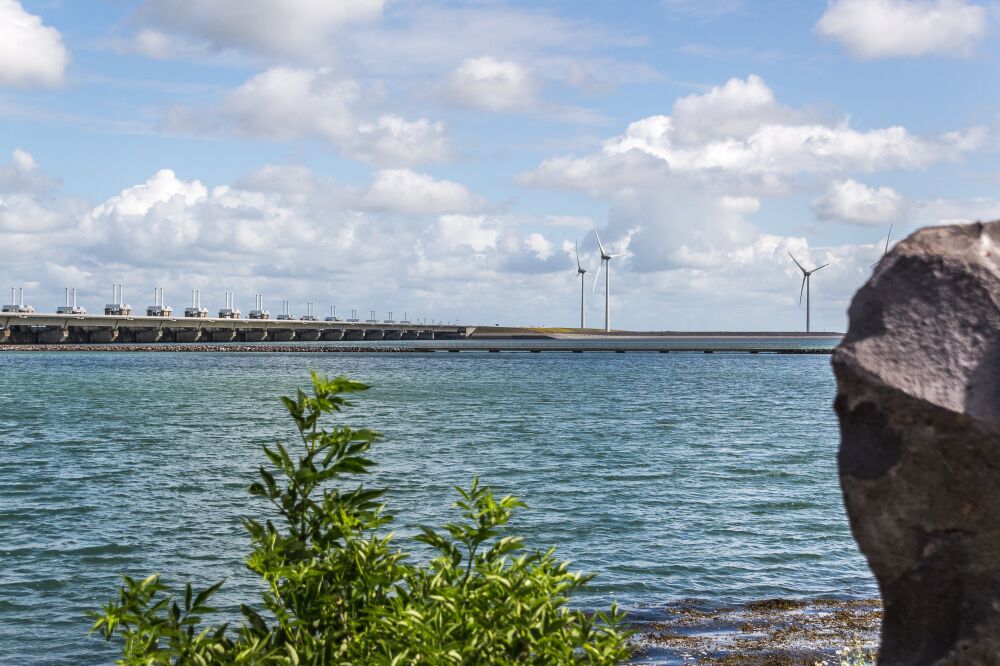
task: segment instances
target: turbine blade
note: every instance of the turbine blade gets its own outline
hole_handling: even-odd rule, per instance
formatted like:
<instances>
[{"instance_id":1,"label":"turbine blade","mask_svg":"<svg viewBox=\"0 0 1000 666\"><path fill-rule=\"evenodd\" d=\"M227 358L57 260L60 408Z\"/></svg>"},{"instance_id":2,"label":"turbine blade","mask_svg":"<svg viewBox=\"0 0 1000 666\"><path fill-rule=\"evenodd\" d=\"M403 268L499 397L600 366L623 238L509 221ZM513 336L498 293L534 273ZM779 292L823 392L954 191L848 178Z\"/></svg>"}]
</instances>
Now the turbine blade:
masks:
<instances>
[{"instance_id":1,"label":"turbine blade","mask_svg":"<svg viewBox=\"0 0 1000 666\"><path fill-rule=\"evenodd\" d=\"M623 257L627 255L627 253L621 253L619 254L609 255L609 258L614 258Z\"/></svg>"},{"instance_id":2,"label":"turbine blade","mask_svg":"<svg viewBox=\"0 0 1000 666\"><path fill-rule=\"evenodd\" d=\"M600 274L602 269L604 265L604 261L602 260L597 271L595 275L594 285L591 293L596 293L596 291L599 281Z\"/></svg>"},{"instance_id":3,"label":"turbine blade","mask_svg":"<svg viewBox=\"0 0 1000 666\"><path fill-rule=\"evenodd\" d=\"M801 306L806 282L807 278L808 279L807 275L804 275L802 281L800 289L800 293L799 306Z\"/></svg>"},{"instance_id":4,"label":"turbine blade","mask_svg":"<svg viewBox=\"0 0 1000 666\"><path fill-rule=\"evenodd\" d=\"M599 247L602 257L607 256L600 238L598 230L595 224L595 234Z\"/></svg>"},{"instance_id":5,"label":"turbine blade","mask_svg":"<svg viewBox=\"0 0 1000 666\"><path fill-rule=\"evenodd\" d=\"M576 245L576 260L578 268L578 272L583 270L580 262L579 248L579 244L577 240Z\"/></svg>"},{"instance_id":6,"label":"turbine blade","mask_svg":"<svg viewBox=\"0 0 1000 666\"><path fill-rule=\"evenodd\" d=\"M831 264L827 263L813 269L813 270L809 272L810 274L814 273L827 266Z\"/></svg>"},{"instance_id":7,"label":"turbine blade","mask_svg":"<svg viewBox=\"0 0 1000 666\"><path fill-rule=\"evenodd\" d=\"M892 229L894 223L891 223L890 226L889 231L887 235L884 252L883 251L883 255L884 257L887 253L890 241Z\"/></svg>"},{"instance_id":8,"label":"turbine blade","mask_svg":"<svg viewBox=\"0 0 1000 666\"><path fill-rule=\"evenodd\" d=\"M790 257L793 261L805 275L806 271L802 266L789 251L788 253Z\"/></svg>"}]
</instances>

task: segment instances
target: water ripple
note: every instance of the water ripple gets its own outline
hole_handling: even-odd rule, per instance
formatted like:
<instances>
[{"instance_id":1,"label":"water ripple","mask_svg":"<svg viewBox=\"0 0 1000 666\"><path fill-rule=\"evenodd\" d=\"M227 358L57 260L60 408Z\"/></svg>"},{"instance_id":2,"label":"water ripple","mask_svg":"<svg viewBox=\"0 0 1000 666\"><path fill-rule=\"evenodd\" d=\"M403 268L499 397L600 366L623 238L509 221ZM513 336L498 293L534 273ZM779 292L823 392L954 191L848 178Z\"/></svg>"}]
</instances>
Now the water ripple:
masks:
<instances>
[{"instance_id":1,"label":"water ripple","mask_svg":"<svg viewBox=\"0 0 1000 666\"><path fill-rule=\"evenodd\" d=\"M206 584L227 577L219 605L231 609L258 588L241 563L248 544L239 519L259 508L245 491L261 461L260 444L293 435L275 397L303 384L309 370L353 376L376 387L358 399L349 423L377 427L387 435L374 454L380 464L374 482L391 486L389 501L399 544L419 552L410 540L418 525L446 520L455 484L466 484L475 473L501 493L515 493L530 504L515 525L535 547L552 544L578 568L600 574L580 603L658 606L685 597L725 603L772 596L873 596L875 585L849 534L836 477L837 424L830 406L836 389L826 356L634 355L360 354L2 354L0 364L0 663L105 664L113 655L97 638L88 638L86 613L113 596L119 574L167 573L171 582Z\"/></svg>"}]
</instances>

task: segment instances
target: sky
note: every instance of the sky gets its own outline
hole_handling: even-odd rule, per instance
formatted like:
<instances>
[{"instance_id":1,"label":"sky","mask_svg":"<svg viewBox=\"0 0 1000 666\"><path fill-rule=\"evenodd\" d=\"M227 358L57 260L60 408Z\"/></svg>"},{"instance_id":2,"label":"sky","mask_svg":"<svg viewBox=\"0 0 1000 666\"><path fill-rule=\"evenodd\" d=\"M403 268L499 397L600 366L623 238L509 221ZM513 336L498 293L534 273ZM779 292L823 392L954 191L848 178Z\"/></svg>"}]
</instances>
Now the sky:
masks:
<instances>
[{"instance_id":1,"label":"sky","mask_svg":"<svg viewBox=\"0 0 1000 666\"><path fill-rule=\"evenodd\" d=\"M626 2L352 0L0 0L0 285L22 286L36 311L53 311L71 286L91 313L102 310L116 282L137 311L153 303L153 286L163 286L167 304L183 309L196 288L209 309L222 307L226 290L248 311L259 293L274 314L286 299L298 315L311 300L322 315L329 309L478 325L578 326L580 286L574 249L579 244L588 325L603 326L604 298L595 231L612 254L612 327L639 330L802 330L806 321L794 256L807 268L830 263L811 279L813 330L845 330L848 303L882 252L890 223L894 242L921 226L1000 218L1000 4L967 0L638 0Z\"/></svg>"}]
</instances>

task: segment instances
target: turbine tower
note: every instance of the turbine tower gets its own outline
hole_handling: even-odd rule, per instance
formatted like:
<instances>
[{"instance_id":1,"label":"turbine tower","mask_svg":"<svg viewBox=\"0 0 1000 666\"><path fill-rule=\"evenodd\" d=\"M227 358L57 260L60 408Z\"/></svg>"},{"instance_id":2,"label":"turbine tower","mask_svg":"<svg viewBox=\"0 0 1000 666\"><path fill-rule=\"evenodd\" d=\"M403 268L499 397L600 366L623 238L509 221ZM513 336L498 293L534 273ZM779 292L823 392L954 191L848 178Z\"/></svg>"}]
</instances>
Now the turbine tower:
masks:
<instances>
[{"instance_id":1,"label":"turbine tower","mask_svg":"<svg viewBox=\"0 0 1000 666\"><path fill-rule=\"evenodd\" d=\"M789 251L789 255L803 274L803 278L800 290L800 298L799 305L801 306L803 291L805 292L806 300L806 332L810 333L810 281L811 275L829 264L824 264L808 271L797 261L793 255Z\"/></svg>"},{"instance_id":2,"label":"turbine tower","mask_svg":"<svg viewBox=\"0 0 1000 666\"><path fill-rule=\"evenodd\" d=\"M580 327L581 329L585 328L584 288L586 269L583 269L580 260L579 249L579 245L577 241L576 246L576 258L578 270L578 276L581 281L580 319Z\"/></svg>"},{"instance_id":3,"label":"turbine tower","mask_svg":"<svg viewBox=\"0 0 1000 666\"><path fill-rule=\"evenodd\" d=\"M601 271L603 267L605 271L605 332L610 332L610 263L611 259L623 256L625 254L616 254L612 255L607 253L601 242L598 231L595 225L595 232L601 255L601 263L595 277L594 290L595 292Z\"/></svg>"},{"instance_id":4,"label":"turbine tower","mask_svg":"<svg viewBox=\"0 0 1000 666\"><path fill-rule=\"evenodd\" d=\"M883 253L870 267L870 269L874 269L882 260L887 254L892 232L893 226L894 223L891 223L889 229L886 239Z\"/></svg>"}]
</instances>

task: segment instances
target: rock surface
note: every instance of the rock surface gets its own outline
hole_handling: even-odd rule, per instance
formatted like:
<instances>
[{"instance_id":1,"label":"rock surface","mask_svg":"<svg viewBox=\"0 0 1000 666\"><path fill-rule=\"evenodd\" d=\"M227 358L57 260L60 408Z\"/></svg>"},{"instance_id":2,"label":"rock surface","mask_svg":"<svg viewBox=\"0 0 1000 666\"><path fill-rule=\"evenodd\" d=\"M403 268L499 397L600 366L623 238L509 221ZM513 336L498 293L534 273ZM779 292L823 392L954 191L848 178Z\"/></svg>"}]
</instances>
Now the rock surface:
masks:
<instances>
[{"instance_id":1,"label":"rock surface","mask_svg":"<svg viewBox=\"0 0 1000 666\"><path fill-rule=\"evenodd\" d=\"M853 534L879 582L885 607L880 665L1000 664L1000 222L922 229L897 245L882 261L851 303L849 332L832 358L838 385L836 408L842 428L838 470Z\"/></svg>"}]
</instances>

